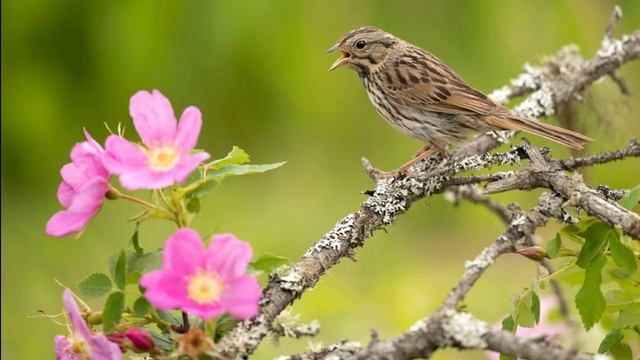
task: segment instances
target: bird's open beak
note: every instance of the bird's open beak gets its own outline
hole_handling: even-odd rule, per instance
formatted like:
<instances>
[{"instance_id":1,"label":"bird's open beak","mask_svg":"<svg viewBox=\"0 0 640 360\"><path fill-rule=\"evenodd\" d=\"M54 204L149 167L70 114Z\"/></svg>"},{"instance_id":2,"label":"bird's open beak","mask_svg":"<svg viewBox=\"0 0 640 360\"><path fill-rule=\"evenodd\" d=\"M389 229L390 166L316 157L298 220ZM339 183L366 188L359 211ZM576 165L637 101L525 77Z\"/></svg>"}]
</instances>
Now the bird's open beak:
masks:
<instances>
[{"instance_id":1,"label":"bird's open beak","mask_svg":"<svg viewBox=\"0 0 640 360\"><path fill-rule=\"evenodd\" d=\"M339 50L341 51L341 57L336 60L331 66L328 71L331 71L347 63L351 57L351 55L349 52L343 51L340 48L339 44L337 44L332 47L326 51L326 54L329 54L335 52Z\"/></svg>"}]
</instances>

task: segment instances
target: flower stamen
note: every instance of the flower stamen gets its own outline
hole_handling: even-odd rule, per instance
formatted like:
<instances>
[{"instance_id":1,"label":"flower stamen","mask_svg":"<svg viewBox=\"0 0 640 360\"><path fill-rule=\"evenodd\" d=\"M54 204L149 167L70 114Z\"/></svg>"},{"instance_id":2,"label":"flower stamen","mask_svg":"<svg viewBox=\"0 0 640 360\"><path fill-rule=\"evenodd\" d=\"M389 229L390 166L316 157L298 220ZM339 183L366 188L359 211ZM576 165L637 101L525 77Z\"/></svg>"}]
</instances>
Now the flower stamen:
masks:
<instances>
[{"instance_id":1,"label":"flower stamen","mask_svg":"<svg viewBox=\"0 0 640 360\"><path fill-rule=\"evenodd\" d=\"M170 145L166 145L162 146L147 149L147 160L149 167L153 170L160 171L164 171L172 169L178 162L180 158L180 152L174 146Z\"/></svg>"},{"instance_id":2,"label":"flower stamen","mask_svg":"<svg viewBox=\"0 0 640 360\"><path fill-rule=\"evenodd\" d=\"M198 268L195 274L189 277L188 278L188 283L187 288L188 298L201 305L219 301L222 293L226 286L222 281L218 273L212 271L208 271Z\"/></svg>"}]
</instances>

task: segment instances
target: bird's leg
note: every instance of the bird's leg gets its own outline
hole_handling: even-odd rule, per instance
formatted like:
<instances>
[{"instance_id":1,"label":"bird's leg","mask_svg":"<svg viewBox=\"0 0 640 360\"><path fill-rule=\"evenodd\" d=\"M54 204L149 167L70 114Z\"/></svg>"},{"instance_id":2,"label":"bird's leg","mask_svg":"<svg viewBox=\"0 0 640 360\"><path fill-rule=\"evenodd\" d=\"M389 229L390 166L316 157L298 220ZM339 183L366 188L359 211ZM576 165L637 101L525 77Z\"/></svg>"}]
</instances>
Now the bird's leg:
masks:
<instances>
[{"instance_id":1,"label":"bird's leg","mask_svg":"<svg viewBox=\"0 0 640 360\"><path fill-rule=\"evenodd\" d=\"M387 178L396 177L400 175L411 177L415 177L416 173L410 169L421 161L432 155L436 153L440 153L443 157L446 156L446 149L436 145L430 144L425 144L421 150L409 161L397 169L390 171L383 171L373 168L368 171L373 178L377 179L383 179Z\"/></svg>"}]
</instances>

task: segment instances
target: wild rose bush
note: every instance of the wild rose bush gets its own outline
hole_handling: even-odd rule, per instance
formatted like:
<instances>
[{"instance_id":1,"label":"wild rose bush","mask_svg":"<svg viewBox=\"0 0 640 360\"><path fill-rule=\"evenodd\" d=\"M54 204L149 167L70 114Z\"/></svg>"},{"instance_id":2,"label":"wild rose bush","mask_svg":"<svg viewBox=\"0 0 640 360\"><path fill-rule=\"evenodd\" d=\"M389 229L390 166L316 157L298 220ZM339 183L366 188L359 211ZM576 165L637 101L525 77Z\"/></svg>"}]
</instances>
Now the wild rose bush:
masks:
<instances>
[{"instance_id":1,"label":"wild rose bush","mask_svg":"<svg viewBox=\"0 0 640 360\"><path fill-rule=\"evenodd\" d=\"M249 155L235 146L226 157L207 162L211 157L206 151L195 150L202 123L202 115L196 106L187 106L177 122L170 101L157 90L137 92L130 100L129 111L141 142L130 141L121 133L109 135L103 148L85 129L85 140L75 145L70 152L71 162L61 168L62 181L57 192L58 201L65 208L52 216L46 226L46 234L59 237L82 233L93 217L97 215L107 199L132 201L142 207L143 211L134 217L135 227L130 249L124 249L110 260L110 274L94 273L80 283L75 292L68 288L62 292L68 333L54 338L56 359L122 359L125 352L146 353L153 356L215 356L214 339L219 338L229 321L249 318L257 314L261 291L256 275L283 264L286 259L266 254L252 263L252 246L230 234L215 235L203 240L189 225L192 219L200 210L200 200L228 176L262 173L276 168L284 164L248 165ZM138 226L151 218L174 222L178 230L168 236L162 251L145 251L140 245ZM112 176L117 177L123 189L129 191L144 189L151 192L149 201L119 189L110 182ZM83 300L107 296L103 309L91 309ZM197 349L185 343L195 338L200 340Z\"/></svg>"}]
</instances>

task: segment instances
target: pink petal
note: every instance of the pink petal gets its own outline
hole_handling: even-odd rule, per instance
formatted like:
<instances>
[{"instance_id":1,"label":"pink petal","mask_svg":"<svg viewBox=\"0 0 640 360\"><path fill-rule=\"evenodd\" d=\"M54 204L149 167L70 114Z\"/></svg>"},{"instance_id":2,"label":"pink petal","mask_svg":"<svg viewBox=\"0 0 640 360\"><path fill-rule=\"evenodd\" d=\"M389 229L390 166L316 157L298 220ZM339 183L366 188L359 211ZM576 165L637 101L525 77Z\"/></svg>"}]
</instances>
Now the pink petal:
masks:
<instances>
[{"instance_id":1,"label":"pink petal","mask_svg":"<svg viewBox=\"0 0 640 360\"><path fill-rule=\"evenodd\" d=\"M184 110L179 122L175 139L175 145L184 153L190 152L196 145L199 135L202 123L201 114L198 108L193 106L190 106Z\"/></svg>"},{"instance_id":2,"label":"pink petal","mask_svg":"<svg viewBox=\"0 0 640 360\"><path fill-rule=\"evenodd\" d=\"M173 172L156 172L146 167L133 171L126 172L120 176L121 185L126 189L130 191L141 189L161 189L175 184Z\"/></svg>"},{"instance_id":3,"label":"pink petal","mask_svg":"<svg viewBox=\"0 0 640 360\"><path fill-rule=\"evenodd\" d=\"M147 167L147 158L143 151L138 145L134 144L119 136L115 135L110 135L106 141L106 148L103 160L105 167L110 171L118 175L131 171L135 171Z\"/></svg>"},{"instance_id":4,"label":"pink petal","mask_svg":"<svg viewBox=\"0 0 640 360\"><path fill-rule=\"evenodd\" d=\"M87 173L79 164L73 162L66 164L61 168L60 173L63 180L65 182L75 189L79 188L89 180L92 176Z\"/></svg>"},{"instance_id":5,"label":"pink petal","mask_svg":"<svg viewBox=\"0 0 640 360\"><path fill-rule=\"evenodd\" d=\"M123 357L122 353L118 345L114 343L109 341L103 334L97 334L90 337L88 341L89 350L91 354L91 360L121 360Z\"/></svg>"},{"instance_id":6,"label":"pink petal","mask_svg":"<svg viewBox=\"0 0 640 360\"><path fill-rule=\"evenodd\" d=\"M54 338L55 350L55 360L73 360L74 358L70 356L68 349L70 345L66 337L61 335L59 335ZM80 360L78 356L77 359Z\"/></svg>"},{"instance_id":7,"label":"pink petal","mask_svg":"<svg viewBox=\"0 0 640 360\"><path fill-rule=\"evenodd\" d=\"M157 90L153 90L153 92L141 91L137 92L130 100L130 114L133 119L136 129L144 143L150 145L167 142L174 139L177 125L172 106L168 99Z\"/></svg>"},{"instance_id":8,"label":"pink petal","mask_svg":"<svg viewBox=\"0 0 640 360\"><path fill-rule=\"evenodd\" d=\"M67 312L75 333L79 334L81 336L85 339L88 339L91 335L89 328L82 316L76 302L70 289L66 288L63 293L63 304Z\"/></svg>"},{"instance_id":9,"label":"pink petal","mask_svg":"<svg viewBox=\"0 0 640 360\"><path fill-rule=\"evenodd\" d=\"M79 213L74 213L64 210L66 211L59 211L50 218L46 226L46 234L51 236L62 237L75 233L83 229L91 218L91 214Z\"/></svg>"},{"instance_id":10,"label":"pink petal","mask_svg":"<svg viewBox=\"0 0 640 360\"><path fill-rule=\"evenodd\" d=\"M192 301L188 301L188 302L182 305L181 309L188 313L198 317L204 320L208 320L224 312L224 309L220 303L209 303L201 305Z\"/></svg>"},{"instance_id":11,"label":"pink petal","mask_svg":"<svg viewBox=\"0 0 640 360\"><path fill-rule=\"evenodd\" d=\"M195 171L201 163L209 158L211 156L205 152L199 152L193 155L186 154L181 157L178 163L172 171L175 182L180 183L186 180L193 171Z\"/></svg>"},{"instance_id":12,"label":"pink petal","mask_svg":"<svg viewBox=\"0 0 640 360\"><path fill-rule=\"evenodd\" d=\"M248 276L241 276L236 278L231 282L226 284L229 286L222 295L221 301L225 310L232 314L235 318L246 319L255 316L258 312L258 303L262 294L260 286L258 282L254 277Z\"/></svg>"},{"instance_id":13,"label":"pink petal","mask_svg":"<svg viewBox=\"0 0 640 360\"><path fill-rule=\"evenodd\" d=\"M204 245L200 237L194 230L187 228L180 228L167 241L163 252L164 258L164 265L165 269L169 269L185 276L195 273L196 269L205 265L205 250Z\"/></svg>"},{"instance_id":14,"label":"pink petal","mask_svg":"<svg viewBox=\"0 0 640 360\"><path fill-rule=\"evenodd\" d=\"M180 307L187 299L187 286L185 276L179 274L165 269L162 269L149 272L143 275L140 280L140 285L146 289L144 295L154 307L164 310L168 310Z\"/></svg>"},{"instance_id":15,"label":"pink petal","mask_svg":"<svg viewBox=\"0 0 640 360\"><path fill-rule=\"evenodd\" d=\"M252 249L249 243L239 240L232 234L221 234L213 237L207 251L207 265L213 270L219 273L225 282L231 281L234 278L245 274L249 262L252 256Z\"/></svg>"},{"instance_id":16,"label":"pink petal","mask_svg":"<svg viewBox=\"0 0 640 360\"><path fill-rule=\"evenodd\" d=\"M92 137L89 133L84 127L83 131L89 145L94 149L96 153L103 154L104 150L100 144L95 140Z\"/></svg>"},{"instance_id":17,"label":"pink petal","mask_svg":"<svg viewBox=\"0 0 640 360\"><path fill-rule=\"evenodd\" d=\"M59 202L65 207L69 207L73 198L74 197L76 193L71 185L70 186L67 182L63 181L59 186L58 188L57 195Z\"/></svg>"},{"instance_id":18,"label":"pink petal","mask_svg":"<svg viewBox=\"0 0 640 360\"><path fill-rule=\"evenodd\" d=\"M70 212L77 213L86 213L92 216L100 208L104 201L106 192L107 192L109 185L103 178L95 178L86 184L81 188L73 199L68 209Z\"/></svg>"}]
</instances>

